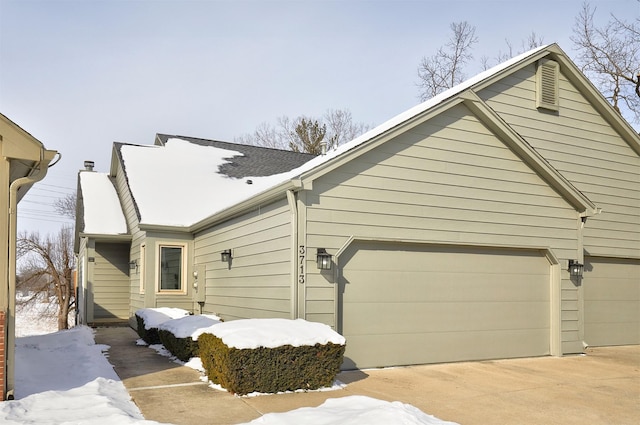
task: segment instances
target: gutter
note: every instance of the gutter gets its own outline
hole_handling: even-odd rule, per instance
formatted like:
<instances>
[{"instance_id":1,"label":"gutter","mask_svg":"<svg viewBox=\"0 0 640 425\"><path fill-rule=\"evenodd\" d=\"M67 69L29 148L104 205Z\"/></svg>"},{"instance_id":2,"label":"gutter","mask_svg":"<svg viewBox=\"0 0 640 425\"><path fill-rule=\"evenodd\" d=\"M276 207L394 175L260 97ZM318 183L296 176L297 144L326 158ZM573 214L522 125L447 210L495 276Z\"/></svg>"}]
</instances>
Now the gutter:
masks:
<instances>
[{"instance_id":1,"label":"gutter","mask_svg":"<svg viewBox=\"0 0 640 425\"><path fill-rule=\"evenodd\" d=\"M41 180L45 177L50 159L46 159L44 149L40 149L40 159L33 168L35 172L29 176L19 178L10 184L9 199L9 251L8 274L8 314L6 320L6 329L14 331L7 333L5 348L5 367L6 373L5 377L6 395L6 400L13 400L15 396L15 312L16 295L17 239L17 192L22 186L32 184Z\"/></svg>"}]
</instances>

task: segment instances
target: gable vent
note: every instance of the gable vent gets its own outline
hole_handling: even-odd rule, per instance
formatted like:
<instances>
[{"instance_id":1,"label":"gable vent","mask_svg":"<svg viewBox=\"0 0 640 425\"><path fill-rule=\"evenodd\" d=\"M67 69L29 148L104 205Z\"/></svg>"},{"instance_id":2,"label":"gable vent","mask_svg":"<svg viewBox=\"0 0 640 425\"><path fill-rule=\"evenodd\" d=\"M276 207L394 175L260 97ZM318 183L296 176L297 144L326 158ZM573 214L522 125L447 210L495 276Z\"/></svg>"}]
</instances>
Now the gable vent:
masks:
<instances>
[{"instance_id":1,"label":"gable vent","mask_svg":"<svg viewBox=\"0 0 640 425\"><path fill-rule=\"evenodd\" d=\"M537 98L536 107L554 111L559 111L559 91L558 87L559 83L559 65L557 62L550 60L542 60L538 63L537 74Z\"/></svg>"}]
</instances>

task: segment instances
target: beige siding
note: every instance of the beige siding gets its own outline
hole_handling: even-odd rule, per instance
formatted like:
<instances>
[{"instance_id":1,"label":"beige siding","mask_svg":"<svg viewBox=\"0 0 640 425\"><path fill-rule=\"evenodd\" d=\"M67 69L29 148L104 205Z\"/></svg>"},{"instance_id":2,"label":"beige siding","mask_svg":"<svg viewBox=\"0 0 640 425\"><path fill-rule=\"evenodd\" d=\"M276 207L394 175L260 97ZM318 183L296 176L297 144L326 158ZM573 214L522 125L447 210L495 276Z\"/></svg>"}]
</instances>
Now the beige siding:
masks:
<instances>
[{"instance_id":1,"label":"beige siding","mask_svg":"<svg viewBox=\"0 0 640 425\"><path fill-rule=\"evenodd\" d=\"M324 247L334 254L351 236L374 239L478 245L533 247L550 247L558 258L574 258L577 250L577 212L462 106L458 106L403 134L315 181L313 194L308 197L306 247ZM329 316L324 308L334 297L329 298L333 287L330 277L318 274L308 258L310 274L307 287L306 318L334 325L334 318Z\"/></svg>"},{"instance_id":2,"label":"beige siding","mask_svg":"<svg viewBox=\"0 0 640 425\"><path fill-rule=\"evenodd\" d=\"M129 279L128 275L129 249L129 244L96 243L95 254L95 264L93 270L93 301L94 305L93 318L94 323L109 321L127 320L129 316Z\"/></svg>"},{"instance_id":3,"label":"beige siding","mask_svg":"<svg viewBox=\"0 0 640 425\"><path fill-rule=\"evenodd\" d=\"M600 256L637 258L640 253L640 158L584 98L564 76L560 76L560 111L556 114L538 112L535 108L535 66L531 65L512 76L484 90L481 95L504 119L558 170L603 211L600 215L588 219L584 229L584 248L587 253Z\"/></svg>"},{"instance_id":4,"label":"beige siding","mask_svg":"<svg viewBox=\"0 0 640 425\"><path fill-rule=\"evenodd\" d=\"M148 284L151 278L149 274L149 264L153 264L153 259L147 251L147 258L142 258L140 251L141 244L145 243L146 232L138 231L134 233L132 240L130 256L132 260L138 260L139 266L137 270L130 273L130 309L129 313L130 317L133 317L138 309L147 307L145 304L145 293L148 291L140 292L140 280L143 279L143 273L147 276L145 282ZM154 270L152 266L150 270Z\"/></svg>"},{"instance_id":5,"label":"beige siding","mask_svg":"<svg viewBox=\"0 0 640 425\"><path fill-rule=\"evenodd\" d=\"M262 206L242 216L197 234L195 238L195 265L205 264L206 298L203 312L220 314L225 320L244 318L269 317L291 318L291 216L286 198L273 204ZM231 249L233 254L231 266L221 262L220 252L226 249Z\"/></svg>"}]
</instances>

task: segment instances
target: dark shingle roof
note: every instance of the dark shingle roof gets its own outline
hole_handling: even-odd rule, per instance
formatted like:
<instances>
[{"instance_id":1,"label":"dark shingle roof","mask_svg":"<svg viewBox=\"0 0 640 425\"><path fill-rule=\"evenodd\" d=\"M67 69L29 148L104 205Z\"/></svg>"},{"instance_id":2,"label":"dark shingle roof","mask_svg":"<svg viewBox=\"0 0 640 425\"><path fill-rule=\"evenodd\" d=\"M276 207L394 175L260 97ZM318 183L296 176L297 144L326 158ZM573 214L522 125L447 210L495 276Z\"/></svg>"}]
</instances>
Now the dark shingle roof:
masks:
<instances>
[{"instance_id":1,"label":"dark shingle roof","mask_svg":"<svg viewBox=\"0 0 640 425\"><path fill-rule=\"evenodd\" d=\"M289 171L302 165L315 157L315 155L249 145L197 138L173 135L157 134L157 138L163 145L171 138L181 139L192 143L204 146L210 146L218 148L240 152L244 156L235 156L226 158L229 162L220 166L219 172L233 178L254 177L268 176Z\"/></svg>"}]
</instances>

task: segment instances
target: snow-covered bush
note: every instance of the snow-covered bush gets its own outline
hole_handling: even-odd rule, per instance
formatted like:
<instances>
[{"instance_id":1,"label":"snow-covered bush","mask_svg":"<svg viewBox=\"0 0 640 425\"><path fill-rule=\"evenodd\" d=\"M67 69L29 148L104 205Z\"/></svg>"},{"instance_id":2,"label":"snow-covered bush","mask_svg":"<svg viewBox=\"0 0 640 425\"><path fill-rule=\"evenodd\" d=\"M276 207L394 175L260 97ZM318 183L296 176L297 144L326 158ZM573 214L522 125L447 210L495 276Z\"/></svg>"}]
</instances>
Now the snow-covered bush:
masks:
<instances>
[{"instance_id":1,"label":"snow-covered bush","mask_svg":"<svg viewBox=\"0 0 640 425\"><path fill-rule=\"evenodd\" d=\"M242 395L254 392L271 393L300 390L311 390L331 386L342 364L345 347L345 339L326 325L298 319L294 320L280 319L248 319L221 323L211 327L208 332L199 336L200 357L204 368L210 380L231 392Z\"/></svg>"},{"instance_id":2,"label":"snow-covered bush","mask_svg":"<svg viewBox=\"0 0 640 425\"><path fill-rule=\"evenodd\" d=\"M212 326L221 323L222 319L215 315L191 315L169 320L159 324L157 328L160 341L169 352L182 361L187 362L190 358L199 356L199 352L198 337Z\"/></svg>"},{"instance_id":3,"label":"snow-covered bush","mask_svg":"<svg viewBox=\"0 0 640 425\"><path fill-rule=\"evenodd\" d=\"M145 308L137 310L135 314L137 323L137 328L136 330L139 336L148 344L159 344L160 342L157 328L160 324L169 320L187 316L191 314L189 311L177 308L162 307L158 308Z\"/></svg>"}]
</instances>

